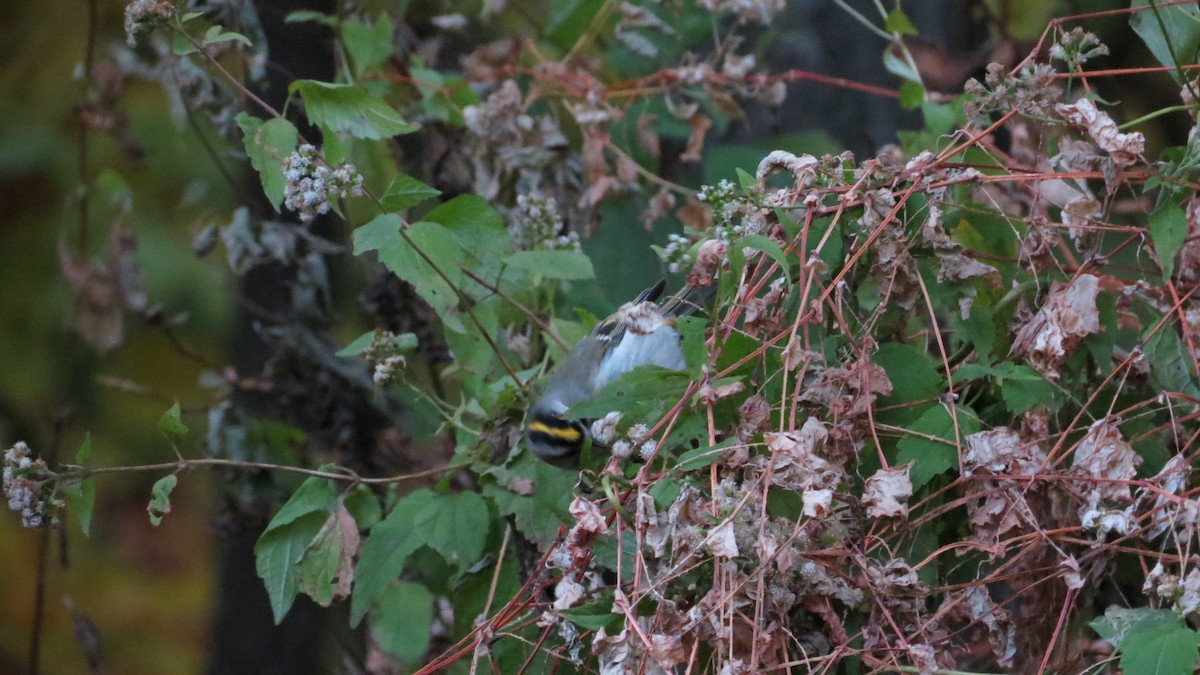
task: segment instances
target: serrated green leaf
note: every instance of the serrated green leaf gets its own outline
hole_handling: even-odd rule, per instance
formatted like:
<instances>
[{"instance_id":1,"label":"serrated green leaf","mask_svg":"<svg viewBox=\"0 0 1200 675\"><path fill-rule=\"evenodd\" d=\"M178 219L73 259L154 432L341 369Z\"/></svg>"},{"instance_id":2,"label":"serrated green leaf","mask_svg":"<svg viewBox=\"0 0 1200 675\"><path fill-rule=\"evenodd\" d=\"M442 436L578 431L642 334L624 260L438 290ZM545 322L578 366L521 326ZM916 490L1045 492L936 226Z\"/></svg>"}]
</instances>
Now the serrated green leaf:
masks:
<instances>
[{"instance_id":1,"label":"serrated green leaf","mask_svg":"<svg viewBox=\"0 0 1200 675\"><path fill-rule=\"evenodd\" d=\"M176 401L160 418L158 425L158 429L168 440L173 446L177 446L179 442L185 437L189 430L187 426L182 423L179 403Z\"/></svg>"},{"instance_id":2,"label":"serrated green leaf","mask_svg":"<svg viewBox=\"0 0 1200 675\"><path fill-rule=\"evenodd\" d=\"M487 201L478 195L464 194L441 204L434 208L423 219L440 224L453 231L474 231L479 228L501 232L506 230L503 218Z\"/></svg>"},{"instance_id":3,"label":"serrated green leaf","mask_svg":"<svg viewBox=\"0 0 1200 675\"><path fill-rule=\"evenodd\" d=\"M298 570L296 564L310 543L321 529L326 521L327 513L310 511L284 524L268 528L260 537L255 547L256 569L266 588L275 623L280 623L292 606L298 589Z\"/></svg>"},{"instance_id":4,"label":"serrated green leaf","mask_svg":"<svg viewBox=\"0 0 1200 675\"><path fill-rule=\"evenodd\" d=\"M398 174L391 182L381 199L384 210L390 212L401 212L424 201L442 195L441 191L405 174Z\"/></svg>"},{"instance_id":5,"label":"serrated green leaf","mask_svg":"<svg viewBox=\"0 0 1200 675\"><path fill-rule=\"evenodd\" d=\"M380 140L415 131L420 127L407 122L388 103L359 86L321 82L313 80L297 80L289 86L289 93L298 93L303 98L307 115L310 122L337 132L347 133L357 138Z\"/></svg>"},{"instance_id":6,"label":"serrated green leaf","mask_svg":"<svg viewBox=\"0 0 1200 675\"><path fill-rule=\"evenodd\" d=\"M382 651L403 662L412 663L418 662L428 649L433 616L434 596L423 586L412 583L397 583L384 591L372 609L371 632L375 642Z\"/></svg>"},{"instance_id":7,"label":"serrated green leaf","mask_svg":"<svg viewBox=\"0 0 1200 675\"><path fill-rule=\"evenodd\" d=\"M352 487L343 498L343 504L353 517L359 529L365 531L373 527L382 517L382 508L378 499L373 491L365 485L360 484Z\"/></svg>"},{"instance_id":8,"label":"serrated green leaf","mask_svg":"<svg viewBox=\"0 0 1200 675\"><path fill-rule=\"evenodd\" d=\"M1041 405L1050 410L1056 410L1059 406L1056 395L1056 389L1038 372L1027 365L1007 362L996 365L995 371L996 379L1007 408L1014 415L1022 414L1036 405Z\"/></svg>"},{"instance_id":9,"label":"serrated green leaf","mask_svg":"<svg viewBox=\"0 0 1200 675\"><path fill-rule=\"evenodd\" d=\"M403 223L399 217L393 214L383 214L376 217L367 223L355 229L352 235L353 247L353 253L357 256L372 250L378 250L391 245L401 238L400 233Z\"/></svg>"},{"instance_id":10,"label":"serrated green leaf","mask_svg":"<svg viewBox=\"0 0 1200 675\"><path fill-rule=\"evenodd\" d=\"M1200 9L1193 5L1184 4L1180 5L1162 6L1163 2L1156 2L1153 9L1132 12L1130 16L1130 26L1146 45L1160 64L1173 69L1177 66L1196 63L1197 50L1200 45ZM1131 9L1149 6L1149 0L1132 0ZM1173 74L1178 80L1178 72Z\"/></svg>"},{"instance_id":11,"label":"serrated green leaf","mask_svg":"<svg viewBox=\"0 0 1200 675\"><path fill-rule=\"evenodd\" d=\"M955 443L980 429L978 418L966 406L955 406L959 434L955 434L955 419L943 404L935 403L925 407L923 413L908 427L915 433L902 437L897 444L899 450L895 464L902 464L912 461L916 462L910 472L910 479L914 491L920 489L934 477L957 465L958 457ZM928 435L945 440L941 442L928 438Z\"/></svg>"},{"instance_id":12,"label":"serrated green leaf","mask_svg":"<svg viewBox=\"0 0 1200 675\"><path fill-rule=\"evenodd\" d=\"M1195 672L1194 667L1200 652L1200 634L1181 624L1180 619L1172 613L1160 610L1143 618L1131 627L1122 644L1122 654L1119 664L1124 672L1151 675L1188 675Z\"/></svg>"},{"instance_id":13,"label":"serrated green leaf","mask_svg":"<svg viewBox=\"0 0 1200 675\"><path fill-rule=\"evenodd\" d=\"M81 529L85 536L90 536L90 525L94 509L95 497L95 482L93 478L88 478L67 487L63 491L69 508L79 522Z\"/></svg>"},{"instance_id":14,"label":"serrated green leaf","mask_svg":"<svg viewBox=\"0 0 1200 675\"><path fill-rule=\"evenodd\" d=\"M1161 391L1182 392L1192 395L1200 395L1190 355L1176 331L1168 324L1162 328L1145 342L1144 349L1146 360L1150 367L1149 379L1154 386ZM1152 326L1146 329L1147 334L1152 330Z\"/></svg>"},{"instance_id":15,"label":"serrated green leaf","mask_svg":"<svg viewBox=\"0 0 1200 675\"><path fill-rule=\"evenodd\" d=\"M1103 617L1092 620L1089 624L1102 638L1110 643L1115 649L1120 650L1131 628L1141 620L1155 614L1162 613L1174 616L1166 610L1145 608L1130 608L1112 605L1106 609Z\"/></svg>"},{"instance_id":16,"label":"serrated green leaf","mask_svg":"<svg viewBox=\"0 0 1200 675\"><path fill-rule=\"evenodd\" d=\"M306 479L274 516L267 527L267 531L276 528L285 526L311 513L320 513L323 519L337 502L337 491L332 482L326 479L315 477Z\"/></svg>"},{"instance_id":17,"label":"serrated green leaf","mask_svg":"<svg viewBox=\"0 0 1200 675\"><path fill-rule=\"evenodd\" d=\"M147 508L151 524L157 527L161 522L163 517L171 511L170 495L177 484L177 477L174 473L158 479L152 487L152 497Z\"/></svg>"},{"instance_id":18,"label":"serrated green leaf","mask_svg":"<svg viewBox=\"0 0 1200 675\"><path fill-rule=\"evenodd\" d=\"M1162 267L1164 281L1168 281L1173 273L1177 254L1187 236L1188 224L1186 215L1181 207L1173 201L1167 200L1150 215L1148 227L1155 250Z\"/></svg>"},{"instance_id":19,"label":"serrated green leaf","mask_svg":"<svg viewBox=\"0 0 1200 675\"><path fill-rule=\"evenodd\" d=\"M287 120L276 118L265 121L240 112L235 119L243 133L243 144L252 166L258 174L264 193L277 212L285 196L286 179L283 174L282 167L284 159L295 150L298 144L298 133L295 127Z\"/></svg>"},{"instance_id":20,"label":"serrated green leaf","mask_svg":"<svg viewBox=\"0 0 1200 675\"><path fill-rule=\"evenodd\" d=\"M350 58L355 74L359 76L376 71L391 55L394 49L393 41L394 31L392 24L386 12L382 12L371 24L357 19L348 19L342 22L341 27L342 39Z\"/></svg>"},{"instance_id":21,"label":"serrated green leaf","mask_svg":"<svg viewBox=\"0 0 1200 675\"><path fill-rule=\"evenodd\" d=\"M458 258L457 263L472 270L477 275L487 278L499 278L504 255L512 251L512 240L502 217L488 202L478 195L464 194L438 205L425 215L424 220L442 225L454 235L467 256ZM468 287L477 291L477 298L495 295L488 289L472 285Z\"/></svg>"},{"instance_id":22,"label":"serrated green leaf","mask_svg":"<svg viewBox=\"0 0 1200 675\"><path fill-rule=\"evenodd\" d=\"M355 230L353 237L355 255L378 249L380 261L401 278L413 285L421 296L437 313L447 327L461 334L466 330L458 313L458 297L453 288L427 261L428 256L454 283L461 283L463 277L458 265L466 260L455 235L437 223L423 221L411 225L405 232L409 238L400 235L401 220L393 214L383 214ZM419 255L414 246L426 255Z\"/></svg>"},{"instance_id":23,"label":"serrated green leaf","mask_svg":"<svg viewBox=\"0 0 1200 675\"><path fill-rule=\"evenodd\" d=\"M916 404L937 399L945 390L945 384L938 364L922 349L905 343L885 343L872 355L872 361L884 368L893 387L892 393L879 399L876 406L887 410L880 417L889 423L900 425L906 424L918 415Z\"/></svg>"},{"instance_id":24,"label":"serrated green leaf","mask_svg":"<svg viewBox=\"0 0 1200 675\"><path fill-rule=\"evenodd\" d=\"M526 452L521 454L508 468L494 467L488 473L496 481L483 484L484 495L493 502L502 514L514 516L519 530L529 539L540 545L545 545L553 541L559 528L572 521L568 507L573 497L573 488L578 479L578 473L560 469L533 457L531 453ZM518 493L512 485L528 480L532 494Z\"/></svg>"},{"instance_id":25,"label":"serrated green leaf","mask_svg":"<svg viewBox=\"0 0 1200 675\"><path fill-rule=\"evenodd\" d=\"M399 578L410 555L426 543L426 532L416 527L416 517L437 495L425 488L414 492L399 500L385 518L371 529L360 554L355 582L351 597L350 620L352 627L356 626L386 588Z\"/></svg>"},{"instance_id":26,"label":"serrated green leaf","mask_svg":"<svg viewBox=\"0 0 1200 675\"><path fill-rule=\"evenodd\" d=\"M452 495L440 495L428 501L417 517L417 525L425 534L429 546L440 553L448 562L458 567L460 571L465 571L481 557L489 528L490 522L487 504L479 494L471 491Z\"/></svg>"},{"instance_id":27,"label":"serrated green leaf","mask_svg":"<svg viewBox=\"0 0 1200 675\"><path fill-rule=\"evenodd\" d=\"M463 276L459 266L464 261L465 255L456 237L443 226L433 222L422 221L412 225L405 231L407 238L396 236L391 243L379 249L379 260L390 270L402 279L413 285L417 292L435 311L446 327L458 333L463 333L466 329L459 315L459 297L451 284L462 285Z\"/></svg>"},{"instance_id":28,"label":"serrated green leaf","mask_svg":"<svg viewBox=\"0 0 1200 675\"><path fill-rule=\"evenodd\" d=\"M413 82L421 94L421 109L425 115L454 126L463 126L463 107L478 103L479 99L474 90L460 77L449 75L433 69L414 67L408 71Z\"/></svg>"},{"instance_id":29,"label":"serrated green leaf","mask_svg":"<svg viewBox=\"0 0 1200 675\"><path fill-rule=\"evenodd\" d=\"M536 273L548 278L574 280L595 278L595 273L590 259L584 253L568 250L540 250L538 251L519 251L504 258L504 262L510 266Z\"/></svg>"},{"instance_id":30,"label":"serrated green leaf","mask_svg":"<svg viewBox=\"0 0 1200 675\"><path fill-rule=\"evenodd\" d=\"M334 599L345 597L349 594L354 575L353 557L357 552L359 541L358 526L343 502L330 513L319 530L306 547L300 558L296 562L296 589L308 595L320 606L328 607Z\"/></svg>"}]
</instances>

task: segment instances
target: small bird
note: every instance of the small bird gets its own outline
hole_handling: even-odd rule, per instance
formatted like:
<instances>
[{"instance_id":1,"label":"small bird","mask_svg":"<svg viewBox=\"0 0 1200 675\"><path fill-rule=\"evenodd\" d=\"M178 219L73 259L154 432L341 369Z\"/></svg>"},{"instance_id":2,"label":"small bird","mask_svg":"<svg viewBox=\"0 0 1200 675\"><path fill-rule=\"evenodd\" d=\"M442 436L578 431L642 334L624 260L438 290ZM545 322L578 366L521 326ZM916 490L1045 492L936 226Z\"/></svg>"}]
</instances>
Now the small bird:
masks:
<instances>
[{"instance_id":1,"label":"small bird","mask_svg":"<svg viewBox=\"0 0 1200 675\"><path fill-rule=\"evenodd\" d=\"M640 366L651 365L677 370L685 369L680 336L676 329L676 318L694 312L713 294L715 285L700 289L689 288L654 307L665 287L665 280L661 280L638 295L636 299L594 327L553 370L542 395L530 408L526 432L528 444L537 457L561 468L577 468L580 454L591 436L588 427L582 420L564 418L566 410L588 398L624 373Z\"/></svg>"}]
</instances>

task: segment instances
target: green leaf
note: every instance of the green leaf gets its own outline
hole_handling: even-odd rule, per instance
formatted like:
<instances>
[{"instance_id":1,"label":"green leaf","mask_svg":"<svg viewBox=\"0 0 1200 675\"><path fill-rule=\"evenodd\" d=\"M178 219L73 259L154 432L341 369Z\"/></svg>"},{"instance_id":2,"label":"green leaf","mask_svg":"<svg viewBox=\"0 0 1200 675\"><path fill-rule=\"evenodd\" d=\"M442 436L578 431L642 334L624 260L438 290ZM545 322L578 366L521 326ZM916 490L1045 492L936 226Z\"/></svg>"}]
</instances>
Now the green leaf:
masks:
<instances>
[{"instance_id":1,"label":"green leaf","mask_svg":"<svg viewBox=\"0 0 1200 675\"><path fill-rule=\"evenodd\" d=\"M313 10L297 10L289 13L285 18L285 23L292 23L313 22L322 24L331 27L336 27L338 22L337 17Z\"/></svg>"},{"instance_id":2,"label":"green leaf","mask_svg":"<svg viewBox=\"0 0 1200 675\"><path fill-rule=\"evenodd\" d=\"M283 119L275 118L265 121L240 112L235 119L243 133L243 143L251 164L258 174L265 194L277 212L285 194L286 180L281 167L285 158L295 150L298 144L298 133L294 125Z\"/></svg>"},{"instance_id":3,"label":"green leaf","mask_svg":"<svg viewBox=\"0 0 1200 675\"><path fill-rule=\"evenodd\" d=\"M428 199L434 198L442 194L441 191L405 174L399 174L394 177L381 199L384 210L388 212L401 212Z\"/></svg>"},{"instance_id":4,"label":"green leaf","mask_svg":"<svg viewBox=\"0 0 1200 675\"><path fill-rule=\"evenodd\" d=\"M85 536L90 536L90 525L93 513L96 493L94 479L88 478L67 487L63 490L68 506L79 522L81 529Z\"/></svg>"},{"instance_id":5,"label":"green leaf","mask_svg":"<svg viewBox=\"0 0 1200 675\"><path fill-rule=\"evenodd\" d=\"M1181 207L1173 201L1167 200L1156 209L1150 216L1148 226L1155 252L1159 258L1162 268L1164 281L1169 281L1174 269L1176 256L1187 236L1188 226L1186 215Z\"/></svg>"},{"instance_id":6,"label":"green leaf","mask_svg":"<svg viewBox=\"0 0 1200 675\"><path fill-rule=\"evenodd\" d=\"M188 427L183 424L181 420L179 403L176 401L173 406L166 411L160 418L158 425L158 429L167 439L172 445L177 447L179 441L183 439L189 431Z\"/></svg>"},{"instance_id":7,"label":"green leaf","mask_svg":"<svg viewBox=\"0 0 1200 675\"><path fill-rule=\"evenodd\" d=\"M768 515L777 518L784 518L794 521L799 520L803 514L803 500L801 491L786 489L772 486L768 491L766 507Z\"/></svg>"},{"instance_id":8,"label":"green leaf","mask_svg":"<svg viewBox=\"0 0 1200 675\"><path fill-rule=\"evenodd\" d=\"M174 31L171 36L172 46L172 52L177 56L184 56L192 54L198 51L188 40L187 35L180 31Z\"/></svg>"},{"instance_id":9,"label":"green leaf","mask_svg":"<svg viewBox=\"0 0 1200 675\"><path fill-rule=\"evenodd\" d=\"M947 134L953 131L956 125L961 124L965 121L960 117L961 104L954 104L940 103L936 101L924 101L920 106L924 117L927 129L935 134Z\"/></svg>"},{"instance_id":10,"label":"green leaf","mask_svg":"<svg viewBox=\"0 0 1200 675\"><path fill-rule=\"evenodd\" d=\"M1123 672L1152 675L1188 675L1194 672L1194 666L1200 653L1200 634L1181 624L1179 617L1167 610L1157 610L1133 624L1122 642L1120 665Z\"/></svg>"},{"instance_id":11,"label":"green leaf","mask_svg":"<svg viewBox=\"0 0 1200 675\"><path fill-rule=\"evenodd\" d=\"M466 330L458 314L458 297L453 288L446 281L414 247L418 248L430 259L455 283L461 283L462 275L458 265L464 261L464 255L456 237L444 227L436 223L423 221L413 224L405 230L408 240L401 236L401 219L393 214L382 214L354 231L354 253L358 255L371 250L379 250L379 260L401 278L413 285L421 296L439 315L446 327L460 333Z\"/></svg>"},{"instance_id":12,"label":"green leaf","mask_svg":"<svg viewBox=\"0 0 1200 675\"><path fill-rule=\"evenodd\" d=\"M371 632L378 647L387 654L403 662L417 663L428 649L433 616L434 596L423 586L412 583L398 583L384 591L373 608L371 626Z\"/></svg>"},{"instance_id":13,"label":"green leaf","mask_svg":"<svg viewBox=\"0 0 1200 675\"><path fill-rule=\"evenodd\" d=\"M756 177L752 174L739 167L735 167L735 172L738 178L739 184L744 191L747 191L757 187L758 181Z\"/></svg>"},{"instance_id":14,"label":"green leaf","mask_svg":"<svg viewBox=\"0 0 1200 675\"><path fill-rule=\"evenodd\" d=\"M357 625L383 591L400 576L409 557L412 553L426 543L426 533L416 526L416 517L436 495L427 489L420 489L399 500L388 515L371 529L360 554L355 582L351 597L350 620L352 627Z\"/></svg>"},{"instance_id":15,"label":"green leaf","mask_svg":"<svg viewBox=\"0 0 1200 675\"><path fill-rule=\"evenodd\" d=\"M361 87L352 85L327 83L313 80L298 80L289 85L289 93L299 93L303 99L309 121L334 131L347 133L357 138L380 140L415 131L420 127L407 122L388 103Z\"/></svg>"},{"instance_id":16,"label":"green leaf","mask_svg":"<svg viewBox=\"0 0 1200 675\"><path fill-rule=\"evenodd\" d=\"M966 319L955 319L964 343L969 344L980 358L986 363L991 363L993 359L992 352L995 342L996 330L993 311L979 302L974 302L971 307L970 313Z\"/></svg>"},{"instance_id":17,"label":"green leaf","mask_svg":"<svg viewBox=\"0 0 1200 675\"><path fill-rule=\"evenodd\" d=\"M905 343L886 343L881 346L872 357L873 362L884 368L893 387L892 395L880 397L876 408L891 409L881 413L881 418L890 423L903 425L915 418L919 413L913 404L925 402L938 398L946 389L939 365L922 349Z\"/></svg>"},{"instance_id":18,"label":"green leaf","mask_svg":"<svg viewBox=\"0 0 1200 675\"><path fill-rule=\"evenodd\" d=\"M334 509L329 515L318 532L310 541L296 564L296 578L297 590L308 595L319 605L327 608L334 599L349 596L354 574L353 557L357 552L359 541L358 527L353 517L343 504Z\"/></svg>"},{"instance_id":19,"label":"green leaf","mask_svg":"<svg viewBox=\"0 0 1200 675\"><path fill-rule=\"evenodd\" d=\"M885 22L885 29L889 32L901 35L917 35L918 31L916 27L898 5L887 16Z\"/></svg>"},{"instance_id":20,"label":"green leaf","mask_svg":"<svg viewBox=\"0 0 1200 675\"><path fill-rule=\"evenodd\" d=\"M171 511L170 496L177 483L177 477L174 473L158 479L152 487L152 497L147 508L151 524L157 527L161 522L163 517Z\"/></svg>"},{"instance_id":21,"label":"green leaf","mask_svg":"<svg viewBox=\"0 0 1200 675\"><path fill-rule=\"evenodd\" d=\"M1143 41L1160 64L1169 68L1196 63L1197 49L1200 45L1200 9L1193 5L1184 4L1169 6L1158 6L1145 11L1136 11L1130 14L1130 26ZM1149 6L1149 0L1134 0L1130 5L1133 9ZM1154 5L1164 4L1159 0ZM1173 73L1177 79L1179 73Z\"/></svg>"},{"instance_id":22,"label":"green leaf","mask_svg":"<svg viewBox=\"0 0 1200 675\"><path fill-rule=\"evenodd\" d=\"M1144 349L1146 360L1150 367L1149 380L1159 391L1182 392L1195 396L1200 395L1190 355L1173 326L1169 322L1145 342ZM1153 328L1151 324L1146 330L1147 335Z\"/></svg>"},{"instance_id":23,"label":"green leaf","mask_svg":"<svg viewBox=\"0 0 1200 675\"><path fill-rule=\"evenodd\" d=\"M740 245L752 248L760 251L771 257L775 262L779 264L780 268L787 276L789 283L794 283L794 271L789 264L783 250L778 243L767 237L760 235L747 235L737 241Z\"/></svg>"},{"instance_id":24,"label":"green leaf","mask_svg":"<svg viewBox=\"0 0 1200 675\"><path fill-rule=\"evenodd\" d=\"M382 214L354 230L352 237L354 255L358 256L369 251L378 250L396 243L400 238L400 233L403 223L399 217L393 214Z\"/></svg>"},{"instance_id":25,"label":"green leaf","mask_svg":"<svg viewBox=\"0 0 1200 675\"><path fill-rule=\"evenodd\" d=\"M421 92L421 109L424 115L459 128L464 125L463 110L466 106L477 104L480 99L470 85L460 77L447 74L430 68L412 67L409 72L413 85Z\"/></svg>"},{"instance_id":26,"label":"green leaf","mask_svg":"<svg viewBox=\"0 0 1200 675\"><path fill-rule=\"evenodd\" d=\"M1088 624L1102 638L1110 643L1115 649L1120 650L1129 631L1135 624L1148 616L1162 612L1167 612L1167 610L1156 610L1148 608L1130 608L1114 605L1110 605L1106 610L1104 616L1093 620Z\"/></svg>"},{"instance_id":27,"label":"green leaf","mask_svg":"<svg viewBox=\"0 0 1200 675\"><path fill-rule=\"evenodd\" d=\"M416 526L423 531L428 545L439 553L450 563L465 571L481 557L488 532L490 521L488 507L483 497L473 492L464 492L453 495L440 495L428 501L416 518Z\"/></svg>"},{"instance_id":28,"label":"green leaf","mask_svg":"<svg viewBox=\"0 0 1200 675\"><path fill-rule=\"evenodd\" d=\"M391 56L394 49L393 43L394 31L392 24L387 14L383 12L370 24L357 19L346 19L341 26L342 40L350 57L356 76L375 71Z\"/></svg>"},{"instance_id":29,"label":"green leaf","mask_svg":"<svg viewBox=\"0 0 1200 675\"><path fill-rule=\"evenodd\" d=\"M376 341L378 333L374 331L369 331L361 335L334 355L341 357L352 357L361 355ZM391 335L387 340L387 348L400 352L408 352L416 348L419 344L417 336L411 332L397 335Z\"/></svg>"},{"instance_id":30,"label":"green leaf","mask_svg":"<svg viewBox=\"0 0 1200 675\"><path fill-rule=\"evenodd\" d=\"M1009 412L1019 416L1036 405L1041 405L1053 411L1059 407L1055 388L1038 372L1027 365L1005 362L994 367L996 381Z\"/></svg>"},{"instance_id":31,"label":"green leaf","mask_svg":"<svg viewBox=\"0 0 1200 675\"><path fill-rule=\"evenodd\" d=\"M465 255L455 235L440 224L423 221L411 225L405 232L408 238L397 237L388 245L379 250L379 260L399 277L413 285L417 292L434 310L447 328L462 334L466 329L459 315L458 296L452 284L461 285L463 278L459 265L464 261ZM375 219L390 217L386 215Z\"/></svg>"},{"instance_id":32,"label":"green leaf","mask_svg":"<svg viewBox=\"0 0 1200 675\"><path fill-rule=\"evenodd\" d=\"M233 41L238 41L248 46L252 46L251 41L245 36L239 33L230 31L223 31L223 27L219 25L213 25L206 31L201 44L208 45L222 42Z\"/></svg>"},{"instance_id":33,"label":"green leaf","mask_svg":"<svg viewBox=\"0 0 1200 675\"><path fill-rule=\"evenodd\" d=\"M78 450L75 457L76 464L83 466L90 459L91 451L91 445L90 432L85 433L85 438Z\"/></svg>"},{"instance_id":34,"label":"green leaf","mask_svg":"<svg viewBox=\"0 0 1200 675\"><path fill-rule=\"evenodd\" d=\"M621 617L613 612L613 598L611 592L605 592L596 602L588 603L577 607L562 611L563 617L580 628L587 631L597 631L616 622Z\"/></svg>"},{"instance_id":35,"label":"green leaf","mask_svg":"<svg viewBox=\"0 0 1200 675\"><path fill-rule=\"evenodd\" d=\"M679 471L691 471L707 467L713 462L717 460L726 449L739 442L737 437L725 439L710 447L695 448L681 454L674 468Z\"/></svg>"},{"instance_id":36,"label":"green leaf","mask_svg":"<svg viewBox=\"0 0 1200 675\"><path fill-rule=\"evenodd\" d=\"M359 484L352 487L343 498L343 504L353 517L359 529L365 531L373 527L382 517L382 509L379 500L371 489L367 485Z\"/></svg>"},{"instance_id":37,"label":"green leaf","mask_svg":"<svg viewBox=\"0 0 1200 675\"><path fill-rule=\"evenodd\" d=\"M481 196L470 194L463 194L439 205L426 214L424 220L441 224L456 233L461 231L472 232L478 229L505 231L505 225L502 216Z\"/></svg>"},{"instance_id":38,"label":"green leaf","mask_svg":"<svg viewBox=\"0 0 1200 675\"><path fill-rule=\"evenodd\" d=\"M311 513L319 513L323 518L333 507L337 500L337 494L335 486L329 480L316 477L310 477L304 481L296 491L274 516L267 527L267 531L287 525Z\"/></svg>"},{"instance_id":39,"label":"green leaf","mask_svg":"<svg viewBox=\"0 0 1200 675\"><path fill-rule=\"evenodd\" d=\"M553 11L545 22L542 33L545 38L564 49L568 48L586 32L592 24L603 4L603 0L563 0L553 4Z\"/></svg>"},{"instance_id":40,"label":"green leaf","mask_svg":"<svg viewBox=\"0 0 1200 675\"><path fill-rule=\"evenodd\" d=\"M654 409L677 402L691 378L682 372L656 366L640 366L625 373L586 400L571 407L565 414L572 419L600 418L613 411L621 411L629 415L641 410Z\"/></svg>"},{"instance_id":41,"label":"green leaf","mask_svg":"<svg viewBox=\"0 0 1200 675\"><path fill-rule=\"evenodd\" d=\"M901 83L899 91L899 102L902 108L906 110L914 110L920 107L925 101L926 89L918 82L909 80Z\"/></svg>"},{"instance_id":42,"label":"green leaf","mask_svg":"<svg viewBox=\"0 0 1200 675\"><path fill-rule=\"evenodd\" d=\"M489 476L495 478L495 482L484 483L483 488L484 495L493 502L502 514L514 516L518 529L529 539L542 546L553 541L559 528L573 520L569 514L568 507L573 497L573 488L578 479L578 473L557 468L533 457L531 453L526 452L521 454L508 468L494 467L489 470ZM517 491L515 484L529 483L532 494Z\"/></svg>"},{"instance_id":43,"label":"green leaf","mask_svg":"<svg viewBox=\"0 0 1200 675\"><path fill-rule=\"evenodd\" d=\"M694 377L700 376L703 366L707 365L709 360L709 353L704 333L708 322L700 317L692 316L677 317L677 330L680 334L683 357L689 373Z\"/></svg>"},{"instance_id":44,"label":"green leaf","mask_svg":"<svg viewBox=\"0 0 1200 675\"><path fill-rule=\"evenodd\" d=\"M920 489L935 476L957 465L958 457L955 442L978 431L980 427L978 419L970 409L963 406L955 406L959 431L955 434L955 419L943 404L935 403L926 407L921 415L909 427L914 434L904 436L897 444L899 449L895 464L902 464L912 461L916 461L909 475L914 491ZM942 438L947 442L940 442L926 437Z\"/></svg>"},{"instance_id":45,"label":"green leaf","mask_svg":"<svg viewBox=\"0 0 1200 675\"><path fill-rule=\"evenodd\" d=\"M257 542L255 548L257 573L264 583L276 625L281 622L293 604L298 588L298 569L296 564L324 525L327 517L326 513L310 511L279 526L269 526Z\"/></svg>"},{"instance_id":46,"label":"green leaf","mask_svg":"<svg viewBox=\"0 0 1200 675\"><path fill-rule=\"evenodd\" d=\"M512 240L502 217L487 201L477 195L465 194L438 205L425 215L424 220L442 225L454 235L466 256L460 255L456 263L472 270L475 274L484 278L499 278L504 256L512 251ZM477 298L493 296L493 292L486 288L470 286L477 290Z\"/></svg>"},{"instance_id":47,"label":"green leaf","mask_svg":"<svg viewBox=\"0 0 1200 675\"><path fill-rule=\"evenodd\" d=\"M591 261L584 253L568 250L539 250L535 251L519 251L504 258L504 263L517 268L538 273L548 278L576 280L581 279L593 279L595 275Z\"/></svg>"}]
</instances>

